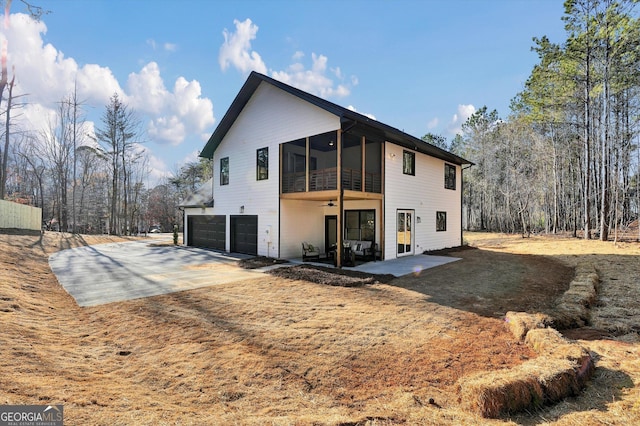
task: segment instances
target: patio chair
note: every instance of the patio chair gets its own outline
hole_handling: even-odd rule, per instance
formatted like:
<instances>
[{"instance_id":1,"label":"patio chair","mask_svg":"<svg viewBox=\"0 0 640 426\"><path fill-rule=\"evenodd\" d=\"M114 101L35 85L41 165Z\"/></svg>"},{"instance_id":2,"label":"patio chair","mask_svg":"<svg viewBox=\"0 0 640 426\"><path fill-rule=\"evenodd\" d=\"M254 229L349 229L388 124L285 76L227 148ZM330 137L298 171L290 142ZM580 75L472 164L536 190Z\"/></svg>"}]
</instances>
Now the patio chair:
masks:
<instances>
[{"instance_id":1,"label":"patio chair","mask_svg":"<svg viewBox=\"0 0 640 426\"><path fill-rule=\"evenodd\" d=\"M319 259L320 255L319 249L318 248L313 246L313 245L306 242L302 242L303 257L302 255L303 261L305 261L315 259Z\"/></svg>"}]
</instances>

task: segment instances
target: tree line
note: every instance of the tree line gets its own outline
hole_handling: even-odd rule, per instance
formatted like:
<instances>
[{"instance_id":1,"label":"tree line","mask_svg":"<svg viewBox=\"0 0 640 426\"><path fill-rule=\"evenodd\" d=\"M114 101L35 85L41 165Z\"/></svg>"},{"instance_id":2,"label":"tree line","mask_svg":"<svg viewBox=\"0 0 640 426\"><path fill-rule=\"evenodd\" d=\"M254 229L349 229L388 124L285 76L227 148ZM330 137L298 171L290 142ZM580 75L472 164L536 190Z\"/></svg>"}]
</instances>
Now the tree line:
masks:
<instances>
[{"instance_id":1,"label":"tree line","mask_svg":"<svg viewBox=\"0 0 640 426\"><path fill-rule=\"evenodd\" d=\"M9 159L7 167L2 167L2 198L33 205L43 208L43 226L48 229L72 232L93 233L129 234L138 230L145 221L145 182L148 171L146 154L139 146L142 136L136 116L114 93L102 117L102 126L94 131L88 127L83 115L83 107L75 91L57 102L54 114L50 115L47 125L40 129L21 129L18 124L6 126L5 135L12 142L5 145L4 155Z\"/></svg>"},{"instance_id":2,"label":"tree line","mask_svg":"<svg viewBox=\"0 0 640 426\"><path fill-rule=\"evenodd\" d=\"M211 176L211 162L203 160L189 163L179 169L175 175L149 187L149 156L143 146L145 135L135 111L127 106L116 93L105 107L98 128L89 127L84 116L84 104L78 99L76 90L58 101L46 126L41 129L25 129L14 123L10 112L19 110L23 105L17 104L10 90L3 104L5 108L4 147L0 151L0 156L3 160L0 170L0 198L40 207L43 211L43 228L50 230L80 233L106 233L116 235L128 235L146 232L152 227L158 227L165 232L182 225L182 214L178 207L185 197Z\"/></svg>"},{"instance_id":3,"label":"tree line","mask_svg":"<svg viewBox=\"0 0 640 426\"><path fill-rule=\"evenodd\" d=\"M456 137L448 147L476 164L464 172L464 220L465 228L509 232L569 232L587 239L597 237L604 240L624 234L638 217L640 203L638 131L640 104L640 23L635 13L635 0L570 0L565 2L564 20L567 37L563 43L552 43L547 37L535 38L533 49L539 57L523 89L512 101L508 119L501 119L496 111L483 106L463 124L463 134ZM426 135L425 140L433 140L433 135Z\"/></svg>"}]
</instances>

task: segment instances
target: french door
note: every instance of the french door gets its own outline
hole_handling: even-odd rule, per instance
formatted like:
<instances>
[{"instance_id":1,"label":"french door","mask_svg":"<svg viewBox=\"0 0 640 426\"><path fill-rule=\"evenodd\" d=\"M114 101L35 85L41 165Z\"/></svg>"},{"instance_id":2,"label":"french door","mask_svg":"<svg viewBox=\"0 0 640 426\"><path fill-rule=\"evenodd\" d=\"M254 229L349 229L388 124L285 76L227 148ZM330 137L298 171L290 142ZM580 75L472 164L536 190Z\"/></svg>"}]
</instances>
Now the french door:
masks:
<instances>
[{"instance_id":1,"label":"french door","mask_svg":"<svg viewBox=\"0 0 640 426\"><path fill-rule=\"evenodd\" d=\"M412 255L413 253L413 234L412 234L414 210L397 210L397 256Z\"/></svg>"}]
</instances>

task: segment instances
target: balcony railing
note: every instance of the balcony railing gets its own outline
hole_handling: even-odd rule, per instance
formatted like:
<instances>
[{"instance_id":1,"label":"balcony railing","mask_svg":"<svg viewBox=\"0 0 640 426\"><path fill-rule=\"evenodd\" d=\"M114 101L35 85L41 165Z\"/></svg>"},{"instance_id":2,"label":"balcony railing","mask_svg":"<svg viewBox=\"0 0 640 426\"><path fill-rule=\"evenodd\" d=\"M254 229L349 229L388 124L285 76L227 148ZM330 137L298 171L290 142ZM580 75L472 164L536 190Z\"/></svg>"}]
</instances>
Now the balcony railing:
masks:
<instances>
[{"instance_id":1,"label":"balcony railing","mask_svg":"<svg viewBox=\"0 0 640 426\"><path fill-rule=\"evenodd\" d=\"M309 191L337 190L337 168L325 168L327 169L313 170L309 172ZM305 172L296 172L294 173L284 173L282 177L282 193L306 192ZM344 190L362 191L362 174L361 170L349 169L344 168L342 175L342 185ZM365 192L381 193L381 175L378 173L365 173Z\"/></svg>"}]
</instances>

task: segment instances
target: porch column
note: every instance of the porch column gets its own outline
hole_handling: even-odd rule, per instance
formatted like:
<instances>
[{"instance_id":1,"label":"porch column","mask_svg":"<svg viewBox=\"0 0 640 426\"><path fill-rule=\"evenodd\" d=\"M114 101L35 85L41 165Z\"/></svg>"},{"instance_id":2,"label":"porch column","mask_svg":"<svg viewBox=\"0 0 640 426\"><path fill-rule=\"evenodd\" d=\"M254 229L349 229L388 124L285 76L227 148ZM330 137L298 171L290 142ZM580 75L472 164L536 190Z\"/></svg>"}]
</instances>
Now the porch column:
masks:
<instances>
[{"instance_id":1,"label":"porch column","mask_svg":"<svg viewBox=\"0 0 640 426\"><path fill-rule=\"evenodd\" d=\"M306 141L305 154L305 192L309 192L310 176L310 138L306 136L305 141Z\"/></svg>"},{"instance_id":2,"label":"porch column","mask_svg":"<svg viewBox=\"0 0 640 426\"><path fill-rule=\"evenodd\" d=\"M340 128L337 132L337 189L339 194L338 199L338 208L336 244L337 245L336 254L336 263L337 267L342 268L343 236L343 227L344 205L343 207L344 196L342 184L342 131Z\"/></svg>"}]
</instances>

